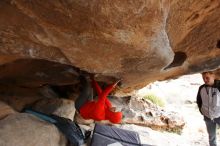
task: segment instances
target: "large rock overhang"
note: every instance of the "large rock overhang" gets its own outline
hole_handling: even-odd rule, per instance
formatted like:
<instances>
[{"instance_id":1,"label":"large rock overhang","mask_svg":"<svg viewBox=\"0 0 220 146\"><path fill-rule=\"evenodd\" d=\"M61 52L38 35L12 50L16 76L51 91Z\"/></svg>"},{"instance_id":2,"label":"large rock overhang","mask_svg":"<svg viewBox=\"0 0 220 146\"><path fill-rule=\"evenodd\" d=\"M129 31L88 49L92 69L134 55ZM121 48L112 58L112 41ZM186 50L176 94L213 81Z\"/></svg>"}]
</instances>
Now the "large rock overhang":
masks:
<instances>
[{"instance_id":1,"label":"large rock overhang","mask_svg":"<svg viewBox=\"0 0 220 146\"><path fill-rule=\"evenodd\" d=\"M119 0L115 1L101 0L59 0L47 1L39 0L35 1L21 0L0 0L0 63L3 68L1 72L1 83L10 83L24 84L31 83L31 85L46 83L57 84L67 84L71 77L75 77L75 71L80 70L87 73L97 74L97 80L105 82L112 82L118 79L122 79L122 83L121 88L127 91L140 88L151 82L158 80L163 80L187 74L197 73L206 70L218 69L220 65L220 4L219 0L205 1L193 0L195 1L185 0L174 1L166 0L145 0L125 1ZM66 75L70 78L61 79L63 70L66 69L74 74ZM36 74L38 78L24 78L30 76L28 73ZM52 64L59 64L63 69L57 68ZM16 75L18 70L23 79L17 79L21 77ZM18 65L15 68L11 67L12 64ZM33 73L30 66L37 71ZM56 79L56 73L61 78ZM50 69L48 73L44 68ZM18 69L10 72L10 69ZM42 78L46 76L50 76L50 78ZM24 67L19 69L19 65ZM29 65L26 69L24 65ZM50 73L53 69L54 74Z\"/></svg>"}]
</instances>

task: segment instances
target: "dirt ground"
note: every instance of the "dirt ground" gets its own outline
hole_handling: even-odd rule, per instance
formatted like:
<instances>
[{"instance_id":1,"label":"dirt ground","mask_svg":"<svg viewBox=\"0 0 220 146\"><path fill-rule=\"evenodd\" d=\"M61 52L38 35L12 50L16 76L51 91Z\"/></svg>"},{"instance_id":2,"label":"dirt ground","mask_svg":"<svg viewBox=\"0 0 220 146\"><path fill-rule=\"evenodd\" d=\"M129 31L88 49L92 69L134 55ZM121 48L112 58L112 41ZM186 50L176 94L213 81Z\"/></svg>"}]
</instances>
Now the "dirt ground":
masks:
<instances>
[{"instance_id":1,"label":"dirt ground","mask_svg":"<svg viewBox=\"0 0 220 146\"><path fill-rule=\"evenodd\" d=\"M196 100L196 98L199 86L203 84L203 80L202 79L201 74L193 74L195 75L191 75L183 76L179 78L174 80L170 80L159 82L152 83L152 84L146 87L138 92L139 95L144 95L148 93L153 93L160 97L166 102L166 106L165 109L168 110L177 112L182 115L186 123L186 124L181 135L173 135L169 133L165 133L161 134L166 137L165 141L161 142L161 146L164 142L171 146L208 146L208 137L205 124L203 118L203 117L200 113L197 107ZM218 128L217 135L219 145L220 143L220 130Z\"/></svg>"}]
</instances>

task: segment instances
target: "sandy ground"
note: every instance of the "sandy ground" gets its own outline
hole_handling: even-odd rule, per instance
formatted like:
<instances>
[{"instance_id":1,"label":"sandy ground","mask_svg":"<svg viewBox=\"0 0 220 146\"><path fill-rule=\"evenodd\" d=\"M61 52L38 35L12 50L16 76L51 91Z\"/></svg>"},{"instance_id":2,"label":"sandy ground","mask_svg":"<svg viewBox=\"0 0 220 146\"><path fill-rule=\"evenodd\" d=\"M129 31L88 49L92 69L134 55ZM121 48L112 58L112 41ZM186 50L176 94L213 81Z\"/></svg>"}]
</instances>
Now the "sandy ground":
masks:
<instances>
[{"instance_id":1,"label":"sandy ground","mask_svg":"<svg viewBox=\"0 0 220 146\"><path fill-rule=\"evenodd\" d=\"M202 116L197 108L196 99L197 94L199 86L203 84L203 82L200 74L194 74L196 75L183 76L175 80L172 80L160 82L156 82L143 89L138 92L139 95L145 95L148 93L155 94L162 98L166 103L165 109L168 110L177 112L182 115L186 123L186 124L181 135L179 135L168 133L158 133L155 139L158 141L159 138L160 140L157 145L176 146L208 146L208 137L205 124ZM218 144L220 144L220 130L217 131ZM157 133L156 131L152 133Z\"/></svg>"}]
</instances>

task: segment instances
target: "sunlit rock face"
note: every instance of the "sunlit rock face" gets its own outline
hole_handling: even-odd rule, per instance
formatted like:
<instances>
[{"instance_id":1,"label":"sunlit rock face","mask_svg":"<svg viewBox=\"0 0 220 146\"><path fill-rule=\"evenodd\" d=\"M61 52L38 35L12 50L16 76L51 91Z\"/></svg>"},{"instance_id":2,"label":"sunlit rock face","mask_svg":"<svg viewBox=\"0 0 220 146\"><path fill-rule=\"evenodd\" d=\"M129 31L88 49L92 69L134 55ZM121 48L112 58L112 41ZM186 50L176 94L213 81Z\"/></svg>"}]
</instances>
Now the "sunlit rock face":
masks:
<instances>
[{"instance_id":1,"label":"sunlit rock face","mask_svg":"<svg viewBox=\"0 0 220 146\"><path fill-rule=\"evenodd\" d=\"M126 91L142 87L153 81L176 77L185 74L189 74L206 70L218 68L220 63L220 4L219 0L203 0L205 1L196 0L192 1L188 0L169 1L171 0L141 0L129 1L119 0L115 1L101 0L64 0L60 1L56 0L51 1L39 0L35 1L19 0L0 0L0 68L7 68L8 65L19 63L29 61L28 68L33 67L36 72L26 71L25 65L22 69L16 66L10 77L7 70L0 75L6 76L17 83L27 84L25 83L38 84L49 83L66 84L75 73L68 75L63 80L61 70L73 72L67 67L71 66L87 73L92 73L97 74L96 79L105 82L112 82L120 78L122 79L122 88ZM35 63L31 64L30 59L40 59L41 63ZM17 79L21 76L14 75L18 71L24 78L26 74L29 78ZM55 64L62 66L60 70L53 66ZM8 81L1 76L1 83ZM48 68L49 72L43 68ZM30 77L30 72L34 75ZM54 74L50 73L52 70Z\"/></svg>"}]
</instances>

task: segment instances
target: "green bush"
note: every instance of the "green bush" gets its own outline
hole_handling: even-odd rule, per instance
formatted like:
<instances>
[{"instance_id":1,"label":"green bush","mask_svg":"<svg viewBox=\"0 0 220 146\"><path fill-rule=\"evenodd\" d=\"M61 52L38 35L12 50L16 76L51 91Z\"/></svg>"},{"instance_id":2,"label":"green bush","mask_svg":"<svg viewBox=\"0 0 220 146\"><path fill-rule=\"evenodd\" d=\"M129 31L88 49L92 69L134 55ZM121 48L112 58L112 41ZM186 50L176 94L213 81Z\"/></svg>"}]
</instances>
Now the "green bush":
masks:
<instances>
[{"instance_id":1,"label":"green bush","mask_svg":"<svg viewBox=\"0 0 220 146\"><path fill-rule=\"evenodd\" d=\"M149 100L153 103L161 107L164 107L165 105L164 101L160 98L157 96L153 94L150 94L143 97L143 98L147 100Z\"/></svg>"}]
</instances>

